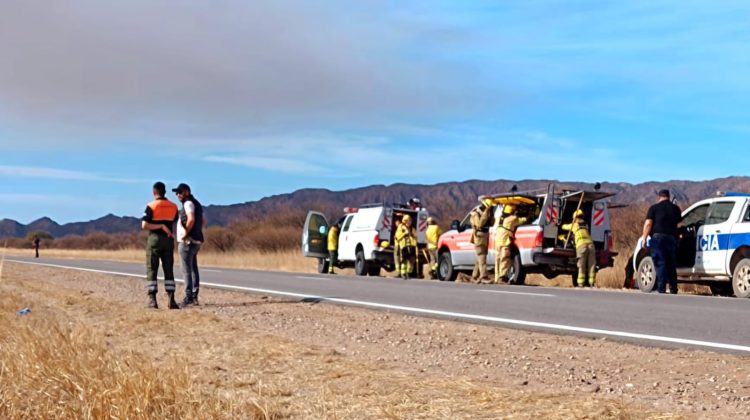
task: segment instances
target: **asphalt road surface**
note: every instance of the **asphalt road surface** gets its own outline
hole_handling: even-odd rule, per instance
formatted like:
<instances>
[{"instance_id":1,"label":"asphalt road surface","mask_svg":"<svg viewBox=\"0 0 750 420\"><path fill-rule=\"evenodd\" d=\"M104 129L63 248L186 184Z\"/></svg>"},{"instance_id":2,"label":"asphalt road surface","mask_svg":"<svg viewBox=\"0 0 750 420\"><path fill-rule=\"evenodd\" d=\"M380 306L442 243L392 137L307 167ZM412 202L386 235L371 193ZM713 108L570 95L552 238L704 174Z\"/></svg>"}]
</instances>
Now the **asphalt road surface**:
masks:
<instances>
[{"instance_id":1,"label":"asphalt road surface","mask_svg":"<svg viewBox=\"0 0 750 420\"><path fill-rule=\"evenodd\" d=\"M388 311L401 312L419 316L448 319L564 334L604 338L662 347L698 348L746 355L750 355L750 299L743 299L685 295L663 295L632 292L516 286L475 285L433 281L322 275L248 270L201 268L201 286L283 297L295 300L316 301ZM133 278L145 278L145 264L104 261L84 261L23 258L6 258L6 263L34 264L59 268L98 272Z\"/></svg>"}]
</instances>

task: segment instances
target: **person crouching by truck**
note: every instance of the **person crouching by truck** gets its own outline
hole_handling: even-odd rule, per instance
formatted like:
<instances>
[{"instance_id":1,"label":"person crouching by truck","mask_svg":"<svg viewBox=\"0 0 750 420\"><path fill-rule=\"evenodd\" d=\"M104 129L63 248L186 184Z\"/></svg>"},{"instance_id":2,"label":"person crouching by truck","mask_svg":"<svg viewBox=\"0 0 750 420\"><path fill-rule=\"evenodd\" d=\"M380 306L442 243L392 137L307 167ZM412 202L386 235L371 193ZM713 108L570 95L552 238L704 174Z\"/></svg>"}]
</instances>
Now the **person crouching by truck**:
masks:
<instances>
[{"instance_id":1,"label":"person crouching by truck","mask_svg":"<svg viewBox=\"0 0 750 420\"><path fill-rule=\"evenodd\" d=\"M584 213L580 208L574 212L574 219L572 223L562 225L561 229L572 232L574 236L574 242L576 249L576 254L578 271L577 278L577 283L579 287L588 286L594 287L595 283L596 269L596 253L594 244L590 236L588 227L584 219ZM588 285L586 282L588 276Z\"/></svg>"},{"instance_id":2,"label":"person crouching by truck","mask_svg":"<svg viewBox=\"0 0 750 420\"><path fill-rule=\"evenodd\" d=\"M340 227L338 223L331 226L327 238L327 247L329 254L329 263L328 274L335 274L334 267L337 263L338 255L338 245L339 233Z\"/></svg>"},{"instance_id":3,"label":"person crouching by truck","mask_svg":"<svg viewBox=\"0 0 750 420\"><path fill-rule=\"evenodd\" d=\"M430 279L437 279L438 259L437 247L439 238L441 236L442 232L440 228L433 217L427 217L427 224L426 234L427 244L427 253L430 272Z\"/></svg>"},{"instance_id":4,"label":"person crouching by truck","mask_svg":"<svg viewBox=\"0 0 750 420\"><path fill-rule=\"evenodd\" d=\"M399 276L404 279L409 279L414 267L414 260L416 256L417 248L416 250L417 238L416 231L412 226L412 218L408 215L403 215L402 222L398 227L395 234L395 240L400 254L399 259L400 263L399 268Z\"/></svg>"}]
</instances>

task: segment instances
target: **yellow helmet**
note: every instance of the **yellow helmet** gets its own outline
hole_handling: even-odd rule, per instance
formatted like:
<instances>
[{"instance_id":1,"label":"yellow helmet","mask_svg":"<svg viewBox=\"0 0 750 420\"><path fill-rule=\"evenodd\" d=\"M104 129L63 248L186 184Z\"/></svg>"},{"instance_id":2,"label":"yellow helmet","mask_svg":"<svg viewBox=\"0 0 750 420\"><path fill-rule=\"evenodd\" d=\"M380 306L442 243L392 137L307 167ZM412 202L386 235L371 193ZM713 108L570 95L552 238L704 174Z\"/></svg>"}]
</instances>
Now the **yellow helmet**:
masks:
<instances>
[{"instance_id":1,"label":"yellow helmet","mask_svg":"<svg viewBox=\"0 0 750 420\"><path fill-rule=\"evenodd\" d=\"M433 224L435 222L433 217L431 216L429 216L426 220L427 223L429 224Z\"/></svg>"},{"instance_id":2,"label":"yellow helmet","mask_svg":"<svg viewBox=\"0 0 750 420\"><path fill-rule=\"evenodd\" d=\"M513 214L517 208L513 205L508 204L503 207L503 213L507 215Z\"/></svg>"},{"instance_id":3,"label":"yellow helmet","mask_svg":"<svg viewBox=\"0 0 750 420\"><path fill-rule=\"evenodd\" d=\"M402 217L402 222L407 223L411 222L411 217L407 214Z\"/></svg>"},{"instance_id":4,"label":"yellow helmet","mask_svg":"<svg viewBox=\"0 0 750 420\"><path fill-rule=\"evenodd\" d=\"M577 210L576 210L573 216L577 218L578 217L583 217L584 215L584 214L583 210L579 209Z\"/></svg>"},{"instance_id":5,"label":"yellow helmet","mask_svg":"<svg viewBox=\"0 0 750 420\"><path fill-rule=\"evenodd\" d=\"M481 200L482 204L484 204L484 206L488 208L493 206L493 200L490 198L485 198Z\"/></svg>"}]
</instances>

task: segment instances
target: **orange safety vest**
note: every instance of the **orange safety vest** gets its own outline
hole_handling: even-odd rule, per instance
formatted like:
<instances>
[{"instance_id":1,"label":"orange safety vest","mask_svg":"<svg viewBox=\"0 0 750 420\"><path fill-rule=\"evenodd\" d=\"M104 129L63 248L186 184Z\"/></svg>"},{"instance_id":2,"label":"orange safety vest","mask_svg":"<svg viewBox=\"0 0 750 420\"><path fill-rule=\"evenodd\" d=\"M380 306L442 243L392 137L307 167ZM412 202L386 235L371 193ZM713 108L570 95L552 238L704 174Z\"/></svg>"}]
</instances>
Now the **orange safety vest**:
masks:
<instances>
[{"instance_id":1,"label":"orange safety vest","mask_svg":"<svg viewBox=\"0 0 750 420\"><path fill-rule=\"evenodd\" d=\"M178 213L178 209L176 205L164 197L163 199L157 199L151 202L147 205L147 209L151 211L144 220L151 223L158 224L163 224L172 229L173 224L177 219Z\"/></svg>"}]
</instances>

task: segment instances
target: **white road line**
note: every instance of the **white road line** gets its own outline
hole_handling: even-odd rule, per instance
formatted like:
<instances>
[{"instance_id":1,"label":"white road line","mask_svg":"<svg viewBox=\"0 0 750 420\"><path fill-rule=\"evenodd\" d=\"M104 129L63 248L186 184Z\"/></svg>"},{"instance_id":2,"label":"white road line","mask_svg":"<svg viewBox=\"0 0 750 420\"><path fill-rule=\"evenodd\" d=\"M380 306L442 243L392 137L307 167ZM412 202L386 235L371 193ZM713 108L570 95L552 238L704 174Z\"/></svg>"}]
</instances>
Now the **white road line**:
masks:
<instances>
[{"instance_id":1,"label":"white road line","mask_svg":"<svg viewBox=\"0 0 750 420\"><path fill-rule=\"evenodd\" d=\"M330 278L318 277L300 276L294 276L299 279L314 280L331 280Z\"/></svg>"},{"instance_id":2,"label":"white road line","mask_svg":"<svg viewBox=\"0 0 750 420\"><path fill-rule=\"evenodd\" d=\"M666 343L690 345L708 348L738 351L750 353L750 346L696 340L619 331L580 327L558 324L513 319L456 312L429 309L339 298L335 298L290 292L268 289L264 289L202 282L202 285L221 289L236 290L281 296L324 301L363 307L394 310L407 313L439 316L460 319L539 328L550 330L583 333L595 335L635 339ZM12 260L5 261L24 264L44 266L99 273L143 278L143 275L82 268L70 266Z\"/></svg>"},{"instance_id":3,"label":"white road line","mask_svg":"<svg viewBox=\"0 0 750 420\"><path fill-rule=\"evenodd\" d=\"M479 292L495 293L500 294L505 294L522 295L540 297L558 297L555 295L549 294L535 293L517 292L497 290L484 289L480 289Z\"/></svg>"},{"instance_id":4,"label":"white road line","mask_svg":"<svg viewBox=\"0 0 750 420\"><path fill-rule=\"evenodd\" d=\"M220 270L211 269L199 268L200 271L207 272L222 273L222 271Z\"/></svg>"}]
</instances>

